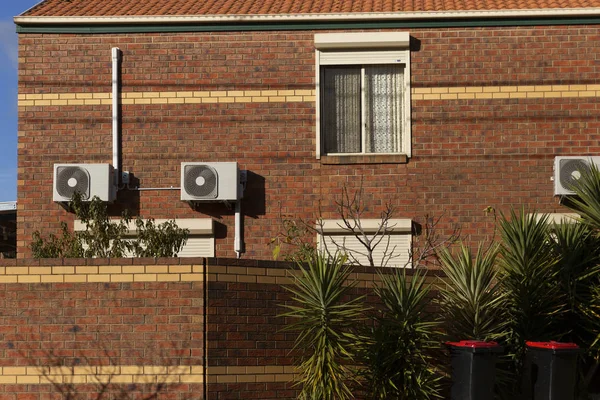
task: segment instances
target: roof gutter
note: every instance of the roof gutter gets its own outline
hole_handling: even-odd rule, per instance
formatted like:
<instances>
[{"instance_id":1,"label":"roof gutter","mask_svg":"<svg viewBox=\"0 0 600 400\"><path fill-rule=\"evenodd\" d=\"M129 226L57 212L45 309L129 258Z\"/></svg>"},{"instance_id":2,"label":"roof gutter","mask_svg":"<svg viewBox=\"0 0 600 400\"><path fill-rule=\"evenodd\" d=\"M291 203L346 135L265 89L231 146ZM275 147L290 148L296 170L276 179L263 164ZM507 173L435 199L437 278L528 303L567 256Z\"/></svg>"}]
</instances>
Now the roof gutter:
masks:
<instances>
[{"instance_id":1,"label":"roof gutter","mask_svg":"<svg viewBox=\"0 0 600 400\"><path fill-rule=\"evenodd\" d=\"M61 17L29 16L18 16L14 18L14 23L21 26L36 25L166 25L189 24L219 24L245 23L326 22L340 22L349 21L360 22L395 21L477 19L538 18L558 18L591 17L600 16L600 8L573 8L571 9L551 9L479 11L442 11L420 12L366 13L311 14L257 15L221 15L187 16L183 15L175 16L83 16Z\"/></svg>"}]
</instances>

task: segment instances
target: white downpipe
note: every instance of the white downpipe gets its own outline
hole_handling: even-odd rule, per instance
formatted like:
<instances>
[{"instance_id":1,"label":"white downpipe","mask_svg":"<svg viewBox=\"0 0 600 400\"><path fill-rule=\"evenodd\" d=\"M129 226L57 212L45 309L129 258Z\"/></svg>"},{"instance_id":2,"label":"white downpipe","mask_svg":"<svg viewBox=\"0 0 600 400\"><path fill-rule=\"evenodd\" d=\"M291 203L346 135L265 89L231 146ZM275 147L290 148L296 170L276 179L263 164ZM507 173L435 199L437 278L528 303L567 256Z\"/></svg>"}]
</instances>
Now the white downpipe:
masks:
<instances>
[{"instance_id":1,"label":"white downpipe","mask_svg":"<svg viewBox=\"0 0 600 400\"><path fill-rule=\"evenodd\" d=\"M118 187L120 180L120 171L119 154L120 147L119 144L119 125L118 121L119 113L119 78L118 74L119 72L120 49L114 46L112 49L112 136L113 164L115 175L115 183Z\"/></svg>"},{"instance_id":2,"label":"white downpipe","mask_svg":"<svg viewBox=\"0 0 600 400\"><path fill-rule=\"evenodd\" d=\"M235 228L234 249L238 259L241 257L242 249L242 235L241 212L241 199L238 199L235 204Z\"/></svg>"}]
</instances>

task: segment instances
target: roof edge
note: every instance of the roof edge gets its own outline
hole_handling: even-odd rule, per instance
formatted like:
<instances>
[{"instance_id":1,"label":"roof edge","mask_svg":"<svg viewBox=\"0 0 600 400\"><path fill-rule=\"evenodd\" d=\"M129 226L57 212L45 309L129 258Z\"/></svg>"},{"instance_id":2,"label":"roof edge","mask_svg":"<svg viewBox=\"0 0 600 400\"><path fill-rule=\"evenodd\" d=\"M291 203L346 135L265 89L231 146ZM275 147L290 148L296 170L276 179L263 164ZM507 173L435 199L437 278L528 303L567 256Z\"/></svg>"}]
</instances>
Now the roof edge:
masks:
<instances>
[{"instance_id":1,"label":"roof edge","mask_svg":"<svg viewBox=\"0 0 600 400\"><path fill-rule=\"evenodd\" d=\"M11 211L16 211L17 207L17 202L15 201L7 201L3 202L0 202L0 212Z\"/></svg>"},{"instance_id":2,"label":"roof edge","mask_svg":"<svg viewBox=\"0 0 600 400\"><path fill-rule=\"evenodd\" d=\"M524 17L545 18L591 16L600 16L600 8L573 8L569 9L541 9L519 10L491 10L414 12L368 13L311 14L259 15L223 15L187 16L183 15L167 16L82 16L67 17L61 16L50 17L44 16L14 16L15 25L80 25L84 24L115 25L124 25L151 24L162 25L198 23L246 23L269 22L286 22L297 21L301 22L348 21L391 21L414 20L461 19L469 19L473 18L482 19L511 18Z\"/></svg>"},{"instance_id":3,"label":"roof edge","mask_svg":"<svg viewBox=\"0 0 600 400\"><path fill-rule=\"evenodd\" d=\"M24 11L20 14L18 15L20 16L28 12L43 2L45 0L37 0L37 2L26 10Z\"/></svg>"}]
</instances>

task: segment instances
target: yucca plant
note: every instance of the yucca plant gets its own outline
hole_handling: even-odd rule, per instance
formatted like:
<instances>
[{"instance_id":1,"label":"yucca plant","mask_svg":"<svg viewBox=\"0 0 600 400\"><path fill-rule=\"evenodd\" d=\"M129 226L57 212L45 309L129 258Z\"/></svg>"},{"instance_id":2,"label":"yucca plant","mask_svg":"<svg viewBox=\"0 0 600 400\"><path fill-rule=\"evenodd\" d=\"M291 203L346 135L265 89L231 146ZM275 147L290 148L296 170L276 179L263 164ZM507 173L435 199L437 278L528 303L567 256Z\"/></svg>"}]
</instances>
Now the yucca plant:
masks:
<instances>
[{"instance_id":1,"label":"yucca plant","mask_svg":"<svg viewBox=\"0 0 600 400\"><path fill-rule=\"evenodd\" d=\"M284 287L291 293L291 304L285 305L288 311L282 315L295 321L285 328L298 333L294 347L301 353L298 371L301 393L300 398L310 400L348 399L354 397L348 385L353 378L353 374L350 368L354 363L356 344L360 342L360 337L356 332L365 311L362 301L363 297L350 296L350 290L356 285L348 280L351 271L350 267L345 265L346 258L338 255L331 257L319 254L307 261L306 265L298 264L299 274L294 276L293 285Z\"/></svg>"},{"instance_id":2,"label":"yucca plant","mask_svg":"<svg viewBox=\"0 0 600 400\"><path fill-rule=\"evenodd\" d=\"M553 225L553 239L552 244L558 260L556 267L559 279L558 283L560 290L565 296L566 308L560 319L560 324L567 330L562 338L563 341L574 342L585 348L589 348L600 331L600 320L594 315L595 299L595 288L598 284L600 273L598 241L587 225L575 223L566 223Z\"/></svg>"},{"instance_id":3,"label":"yucca plant","mask_svg":"<svg viewBox=\"0 0 600 400\"><path fill-rule=\"evenodd\" d=\"M425 309L431 287L425 284L425 275L416 271L409 280L404 269L390 274L381 274L381 285L376 287L375 291L383 305L375 319L376 323L369 336L369 340L365 343L362 354L362 361L365 368L362 372L368 398L381 400L386 399L420 400L440 397L440 379L435 369L432 354L440 345L435 331L437 324Z\"/></svg>"},{"instance_id":4,"label":"yucca plant","mask_svg":"<svg viewBox=\"0 0 600 400\"><path fill-rule=\"evenodd\" d=\"M440 288L440 304L441 314L445 330L450 340L498 340L502 335L505 320L503 315L504 297L499 290L495 263L498 251L498 245L493 245L486 249L480 245L475 256L466 245L462 244L455 255L447 248L440 249L437 254L440 261L442 270L447 278Z\"/></svg>"},{"instance_id":5,"label":"yucca plant","mask_svg":"<svg viewBox=\"0 0 600 400\"><path fill-rule=\"evenodd\" d=\"M512 209L508 218L502 213L499 221L501 237L500 257L498 261L499 269L498 276L505 300L507 337L505 343L514 362L513 369L516 375L519 376L525 348L525 342L529 340L538 341L556 340L560 338L561 328L558 321L565 308L565 300L557 281L557 258L554 252L547 214L540 217L533 213L527 214L523 208L518 214Z\"/></svg>"},{"instance_id":6,"label":"yucca plant","mask_svg":"<svg viewBox=\"0 0 600 400\"><path fill-rule=\"evenodd\" d=\"M569 316L576 321L570 337L574 340L579 340L581 345L587 350L582 363L584 370L583 391L587 390L595 375L599 375L600 364L600 273L598 265L600 250L600 169L593 163L589 169L581 170L579 179L575 180L571 188L577 195L568 197L564 204L580 215L579 224L571 224L558 227L566 232L557 230L557 247L560 242L565 242L559 248L564 259L561 266L564 271L561 281L570 283L566 289L569 306Z\"/></svg>"},{"instance_id":7,"label":"yucca plant","mask_svg":"<svg viewBox=\"0 0 600 400\"><path fill-rule=\"evenodd\" d=\"M564 204L580 215L580 221L585 224L591 227L596 233L600 233L600 169L593 163L589 169L585 169L581 170L579 179L574 180L570 189L576 193L576 196L568 196Z\"/></svg>"}]
</instances>

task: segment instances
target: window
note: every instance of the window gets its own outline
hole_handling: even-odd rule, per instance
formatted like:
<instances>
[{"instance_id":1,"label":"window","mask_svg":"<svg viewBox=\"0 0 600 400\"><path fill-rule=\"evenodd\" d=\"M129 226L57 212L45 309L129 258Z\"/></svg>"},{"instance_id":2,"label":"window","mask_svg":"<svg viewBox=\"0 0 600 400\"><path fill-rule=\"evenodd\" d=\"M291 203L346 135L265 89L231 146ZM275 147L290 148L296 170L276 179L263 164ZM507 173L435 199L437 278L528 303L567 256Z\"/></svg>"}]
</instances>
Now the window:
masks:
<instances>
[{"instance_id":1,"label":"window","mask_svg":"<svg viewBox=\"0 0 600 400\"><path fill-rule=\"evenodd\" d=\"M317 107L318 121L318 141L317 156L325 155L404 154L410 157L410 68L408 44L410 39L407 33L355 33L351 34L315 34L315 45L317 49L317 82L319 86L319 94Z\"/></svg>"},{"instance_id":2,"label":"window","mask_svg":"<svg viewBox=\"0 0 600 400\"><path fill-rule=\"evenodd\" d=\"M388 234L382 235L377 233L382 220L361 219L361 227L369 238L376 238L380 235L381 239L375 247L372 254L375 266L402 267L408 266L411 260L412 240L412 221L408 219L392 219L388 221ZM342 220L324 220L322 227L317 227L321 232L317 233L317 241L320 249L331 254L337 252L346 253L352 263L369 266L365 247L353 233L346 227Z\"/></svg>"}]
</instances>

